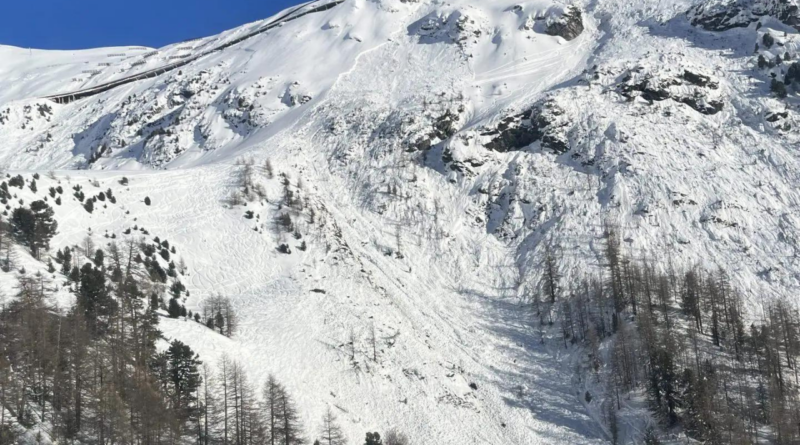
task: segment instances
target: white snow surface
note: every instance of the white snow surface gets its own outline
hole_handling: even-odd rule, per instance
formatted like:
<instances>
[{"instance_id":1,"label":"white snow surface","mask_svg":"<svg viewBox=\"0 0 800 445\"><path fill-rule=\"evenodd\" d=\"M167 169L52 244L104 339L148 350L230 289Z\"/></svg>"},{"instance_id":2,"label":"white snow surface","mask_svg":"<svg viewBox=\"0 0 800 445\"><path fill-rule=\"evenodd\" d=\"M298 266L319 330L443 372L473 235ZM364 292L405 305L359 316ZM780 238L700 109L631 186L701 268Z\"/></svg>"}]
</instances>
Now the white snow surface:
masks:
<instances>
[{"instance_id":1,"label":"white snow surface","mask_svg":"<svg viewBox=\"0 0 800 445\"><path fill-rule=\"evenodd\" d=\"M224 352L242 363L255 383L274 372L298 399L308 431L314 432L327 405L336 408L351 442L363 440L364 432L397 426L419 444L508 444L603 443L608 434L586 408L572 374L577 359L554 343L542 346L521 301L534 290L543 242L554 242L562 253L566 287L579 272L600 273L603 221L619 224L628 254L727 269L747 292L755 314L764 298L798 295L798 128L796 101L769 98L767 78L756 70L753 47L768 30L793 54L800 40L796 30L765 17L762 25L713 33L690 27L684 14L696 0L493 1L348 0L332 9L306 16L168 73L62 106L41 99L155 67L263 26L270 18L219 35L156 50L131 47L68 52L0 47L0 165L17 172L55 170L68 195L76 182L93 191L92 179L116 191L120 205L88 213L71 197L55 210L62 228L52 247L80 243L89 228L99 242L136 224L174 245L189 267L190 310L216 292L231 296L242 319L238 335L228 340L192 322L163 319L165 336L185 341L211 363ZM278 179L257 178L267 187L269 202L227 207L236 159L267 160L297 183L318 220L300 225L309 250L269 232L281 193ZM537 142L512 152L488 150L485 130L544 101L557 112L552 126L570 150L558 154ZM571 3L582 9L585 31L571 42L544 32L545 25ZM674 99L653 102L619 95L620 86L645 79L664 83ZM715 88L677 82L686 69L711 78ZM701 105L722 101L722 111L704 115L681 100L692 97ZM380 345L377 363L372 361L367 339L374 324ZM346 344L352 330L357 338L357 366L351 364ZM440 135L430 129L448 115L454 132ZM284 241L293 246L291 256L275 250ZM42 173L39 193L55 183ZM258 214L258 221L242 218L247 209ZM131 178L129 187L118 186L122 175ZM416 149L426 139L432 148Z\"/></svg>"}]
</instances>

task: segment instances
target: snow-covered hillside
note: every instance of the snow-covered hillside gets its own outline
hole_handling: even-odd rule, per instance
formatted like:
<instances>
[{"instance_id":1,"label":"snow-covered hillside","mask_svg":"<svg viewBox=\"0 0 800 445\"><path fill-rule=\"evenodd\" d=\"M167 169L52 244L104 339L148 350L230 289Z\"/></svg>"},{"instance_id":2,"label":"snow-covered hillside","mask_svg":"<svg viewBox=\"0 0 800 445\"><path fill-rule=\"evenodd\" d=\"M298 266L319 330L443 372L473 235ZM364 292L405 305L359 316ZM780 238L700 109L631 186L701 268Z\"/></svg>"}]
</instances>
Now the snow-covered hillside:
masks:
<instances>
[{"instance_id":1,"label":"snow-covered hillside","mask_svg":"<svg viewBox=\"0 0 800 445\"><path fill-rule=\"evenodd\" d=\"M42 171L41 191L57 182L117 190L120 206L86 213L76 200L55 209L63 229L52 247L81 243L89 228L100 244L106 232L121 236L134 224L173 243L189 267L190 309L218 292L232 297L243 320L234 339L223 338L192 322L165 320L165 335L185 341L212 363L224 352L240 360L256 383L275 373L298 397L305 422L312 427L329 405L338 409L350 439L362 439L364 431L398 427L419 443L456 444L602 443L608 434L573 382L574 359L554 345L541 346L529 314L518 306L537 284L544 243L558 245L566 279L598 268L604 222L619 225L627 254L691 265L701 260L728 269L757 312L763 298L795 295L800 287L797 237L800 165L795 97L777 98L770 91L771 78L784 79L790 94L800 38L788 1L733 2L681 0L501 1L459 0L347 0L331 9L303 16L171 71L62 106L41 98L91 87L164 65L260 29L270 18L215 36L156 49L134 47L65 52L0 47L0 165L12 171ZM281 184L258 171L256 181L266 189L266 199L232 207L229 199L245 158L285 174L316 217L297 215L308 250L299 250L300 241L271 230L280 209ZM374 326L381 345L377 360L372 360L367 341ZM351 332L356 337L357 363L347 356ZM284 242L293 250L287 255L276 250Z\"/></svg>"}]
</instances>

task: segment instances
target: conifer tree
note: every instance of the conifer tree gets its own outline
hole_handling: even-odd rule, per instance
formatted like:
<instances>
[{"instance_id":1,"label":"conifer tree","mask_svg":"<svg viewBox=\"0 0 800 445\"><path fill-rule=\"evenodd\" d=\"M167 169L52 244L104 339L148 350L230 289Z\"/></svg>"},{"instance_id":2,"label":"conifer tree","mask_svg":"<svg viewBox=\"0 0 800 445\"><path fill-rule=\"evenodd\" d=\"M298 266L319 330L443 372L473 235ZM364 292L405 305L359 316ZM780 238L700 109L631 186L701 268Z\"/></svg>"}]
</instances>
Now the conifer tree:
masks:
<instances>
[{"instance_id":1,"label":"conifer tree","mask_svg":"<svg viewBox=\"0 0 800 445\"><path fill-rule=\"evenodd\" d=\"M202 381L199 371L199 367L202 363L195 352L189 346L175 339L170 345L169 349L165 351L169 375L169 389L168 393L171 399L172 406L180 422L187 422L198 415L196 403L196 393Z\"/></svg>"},{"instance_id":2,"label":"conifer tree","mask_svg":"<svg viewBox=\"0 0 800 445\"><path fill-rule=\"evenodd\" d=\"M366 434L365 445L383 445L383 442L379 433L377 432L369 432L367 433Z\"/></svg>"},{"instance_id":3,"label":"conifer tree","mask_svg":"<svg viewBox=\"0 0 800 445\"><path fill-rule=\"evenodd\" d=\"M93 267L90 263L86 263L80 270L77 303L82 310L90 330L94 335L101 336L108 332L111 317L116 311L118 307L117 303L111 296L109 290L106 285L104 273L100 270Z\"/></svg>"},{"instance_id":4,"label":"conifer tree","mask_svg":"<svg viewBox=\"0 0 800 445\"><path fill-rule=\"evenodd\" d=\"M18 238L30 248L34 257L39 258L41 251L49 249L49 245L50 239L54 236L57 231L58 225L54 218L54 210L43 201L35 201L31 203L30 209L21 207L17 208L13 211L11 221L14 231Z\"/></svg>"},{"instance_id":5,"label":"conifer tree","mask_svg":"<svg viewBox=\"0 0 800 445\"><path fill-rule=\"evenodd\" d=\"M168 314L170 318L177 318L181 316L181 306L177 299L173 297L169 300L168 309Z\"/></svg>"}]
</instances>

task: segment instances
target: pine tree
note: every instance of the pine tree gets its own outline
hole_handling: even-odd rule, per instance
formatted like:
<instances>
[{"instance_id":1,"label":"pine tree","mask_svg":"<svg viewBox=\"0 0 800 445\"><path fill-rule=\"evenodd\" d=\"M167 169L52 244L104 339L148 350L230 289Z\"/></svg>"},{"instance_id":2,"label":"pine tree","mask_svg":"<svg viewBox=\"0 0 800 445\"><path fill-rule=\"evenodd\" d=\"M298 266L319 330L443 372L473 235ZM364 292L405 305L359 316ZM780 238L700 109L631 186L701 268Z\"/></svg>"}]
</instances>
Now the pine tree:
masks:
<instances>
[{"instance_id":1,"label":"pine tree","mask_svg":"<svg viewBox=\"0 0 800 445\"><path fill-rule=\"evenodd\" d=\"M101 249L97 249L94 256L93 261L93 262L97 268L101 268L101 270L104 266L105 258L105 254L103 250Z\"/></svg>"},{"instance_id":2,"label":"pine tree","mask_svg":"<svg viewBox=\"0 0 800 445\"><path fill-rule=\"evenodd\" d=\"M175 339L170 345L169 349L165 353L168 366L170 395L172 405L179 421L184 423L196 417L198 413L196 403L196 393L202 381L198 368L202 363L195 352L189 346Z\"/></svg>"},{"instance_id":3,"label":"pine tree","mask_svg":"<svg viewBox=\"0 0 800 445\"><path fill-rule=\"evenodd\" d=\"M90 329L93 334L99 336L104 335L110 327L110 320L112 316L117 311L118 305L116 301L112 298L105 281L105 276L102 271L93 267L90 263L87 263L80 269L77 301L78 305L82 310Z\"/></svg>"},{"instance_id":4,"label":"pine tree","mask_svg":"<svg viewBox=\"0 0 800 445\"><path fill-rule=\"evenodd\" d=\"M763 35L762 42L767 49L771 48L771 47L775 42L775 40L773 36L768 32Z\"/></svg>"},{"instance_id":5,"label":"pine tree","mask_svg":"<svg viewBox=\"0 0 800 445\"><path fill-rule=\"evenodd\" d=\"M608 403L606 407L606 415L608 423L609 431L611 437L611 441L612 445L619 445L619 423L614 403Z\"/></svg>"},{"instance_id":6,"label":"pine tree","mask_svg":"<svg viewBox=\"0 0 800 445\"><path fill-rule=\"evenodd\" d=\"M49 244L50 240L57 232L58 225L54 218L54 210L43 201L35 201L30 204L30 210L22 207L17 208L13 211L11 221L15 235L30 248L33 255L38 259L41 251L49 249Z\"/></svg>"},{"instance_id":7,"label":"pine tree","mask_svg":"<svg viewBox=\"0 0 800 445\"><path fill-rule=\"evenodd\" d=\"M619 236L616 228L606 223L605 228L606 241L604 254L606 262L606 266L608 270L607 285L613 301L614 314L618 314L625 310L628 302L625 297L625 290L622 266L623 261Z\"/></svg>"},{"instance_id":8,"label":"pine tree","mask_svg":"<svg viewBox=\"0 0 800 445\"><path fill-rule=\"evenodd\" d=\"M181 316L181 306L178 300L174 297L169 300L168 309L168 314L170 318L177 318Z\"/></svg>"},{"instance_id":9,"label":"pine tree","mask_svg":"<svg viewBox=\"0 0 800 445\"><path fill-rule=\"evenodd\" d=\"M377 432L371 433L373 432L367 432L366 435L365 444L363 445L383 445L383 442L379 433Z\"/></svg>"},{"instance_id":10,"label":"pine tree","mask_svg":"<svg viewBox=\"0 0 800 445\"><path fill-rule=\"evenodd\" d=\"M771 79L770 90L776 97L781 98L781 99L787 97L788 93L784 82L780 81L776 79Z\"/></svg>"},{"instance_id":11,"label":"pine tree","mask_svg":"<svg viewBox=\"0 0 800 445\"><path fill-rule=\"evenodd\" d=\"M219 333L224 335L225 321L225 319L222 314L221 311L218 311L215 316L214 319L214 323L215 327L219 330Z\"/></svg>"}]
</instances>

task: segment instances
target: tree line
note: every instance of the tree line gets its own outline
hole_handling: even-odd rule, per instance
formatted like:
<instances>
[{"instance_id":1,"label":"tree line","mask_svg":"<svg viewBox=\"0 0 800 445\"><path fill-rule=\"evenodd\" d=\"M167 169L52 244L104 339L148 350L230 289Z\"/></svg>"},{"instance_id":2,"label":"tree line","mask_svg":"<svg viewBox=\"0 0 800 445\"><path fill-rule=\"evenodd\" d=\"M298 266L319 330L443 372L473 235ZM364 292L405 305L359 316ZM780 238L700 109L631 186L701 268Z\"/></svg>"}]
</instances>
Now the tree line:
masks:
<instances>
[{"instance_id":1,"label":"tree line","mask_svg":"<svg viewBox=\"0 0 800 445\"><path fill-rule=\"evenodd\" d=\"M556 249L547 246L542 264L542 278L530 302L534 323L542 333L547 325L557 325L564 348L576 344L585 349L587 378L599 381L606 394L585 394L586 401L602 400L608 434L613 443L622 443L617 416L623 400L642 390L646 393L651 411L658 422L636 439L649 444L659 443L659 430L680 430L690 438L710 445L772 443L781 445L800 443L800 378L797 373L800 353L800 310L786 300L777 299L766 303L761 317L748 318L743 296L723 269L709 270L699 267L679 268L649 260L636 260L624 254L616 228L606 227L602 273L595 276L583 276L564 286Z\"/></svg>"},{"instance_id":2,"label":"tree line","mask_svg":"<svg viewBox=\"0 0 800 445\"><path fill-rule=\"evenodd\" d=\"M0 408L0 428L4 443L13 443L18 430L42 424L53 441L88 443L151 443L174 442L182 436L193 415L191 397L198 382L195 370L200 361L189 347L177 341L172 342L166 351L158 352L156 344L161 337L155 308L145 305L140 283L130 276L114 284L103 279L103 270L88 263L80 269L75 302L68 309L61 309L52 302L52 284L41 274L20 277L17 295L0 307Z\"/></svg>"}]
</instances>

